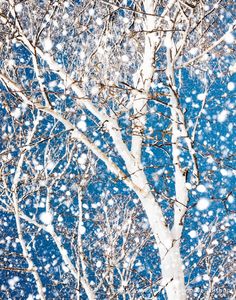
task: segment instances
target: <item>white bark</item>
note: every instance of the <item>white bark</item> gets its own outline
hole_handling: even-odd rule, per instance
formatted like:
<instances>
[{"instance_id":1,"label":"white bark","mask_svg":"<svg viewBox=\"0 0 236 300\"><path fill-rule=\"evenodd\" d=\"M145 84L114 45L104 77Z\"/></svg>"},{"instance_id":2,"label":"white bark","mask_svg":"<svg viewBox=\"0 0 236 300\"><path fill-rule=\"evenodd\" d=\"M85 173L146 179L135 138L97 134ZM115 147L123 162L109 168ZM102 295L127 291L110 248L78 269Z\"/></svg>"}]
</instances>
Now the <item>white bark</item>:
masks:
<instances>
[{"instance_id":1,"label":"white bark","mask_svg":"<svg viewBox=\"0 0 236 300\"><path fill-rule=\"evenodd\" d=\"M140 186L141 184L141 192L135 191L142 203L144 209L146 213L153 233L157 243L159 247L160 259L161 261L162 279L161 287L164 287L166 290L168 299L182 300L186 299L186 294L185 290L184 279L183 266L180 254L180 240L176 241L175 237L167 226L161 209L150 190L144 172L140 171L139 173L132 176L132 180Z\"/></svg>"},{"instance_id":2,"label":"white bark","mask_svg":"<svg viewBox=\"0 0 236 300\"><path fill-rule=\"evenodd\" d=\"M171 230L173 238L173 246L167 256L172 257L172 262L170 265L171 260L167 259L165 267L167 274L170 268L172 268L174 275L179 280L175 280L177 284L176 293L175 297L172 289L167 285L166 289L167 293L169 299L186 299L186 292L184 282L184 273L183 271L184 267L181 259L180 252L180 241L182 233L183 227L183 219L185 214L187 210L188 198L188 192L186 186L186 177L185 170L181 169L181 164L179 158L181 152L181 148L179 145L179 139L182 135L182 132L185 124L184 123L183 115L181 114L182 119L178 113L179 107L178 101L176 95L176 90L174 74L174 68L172 58L174 56L172 52L171 47L168 47L166 52L167 62L166 74L168 78L170 87L170 99L171 109L172 131L172 152L174 168L175 188L174 217L174 222L172 230ZM172 33L168 31L167 35L168 39L172 42ZM169 277L165 284L171 279L169 275ZM174 296L175 298L171 298Z\"/></svg>"},{"instance_id":3,"label":"white bark","mask_svg":"<svg viewBox=\"0 0 236 300\"><path fill-rule=\"evenodd\" d=\"M15 177L14 175L13 183L11 188L14 210L14 214L19 242L21 246L23 254L23 256L27 262L28 266L28 270L33 274L36 284L39 296L41 300L46 300L45 294L44 293L44 289L39 275L33 261L30 256L30 254L27 248L26 241L25 243L19 212L18 198L17 187L20 179L22 166L24 161L25 155L27 151L25 147L21 153L20 156L15 172ZM38 118L37 118L33 128L28 134L26 146L28 146L31 142L37 127L38 123ZM38 113L38 117L40 116Z\"/></svg>"},{"instance_id":4,"label":"white bark","mask_svg":"<svg viewBox=\"0 0 236 300\"><path fill-rule=\"evenodd\" d=\"M83 189L86 187L87 173L88 170L85 170L85 172L78 188L78 192L79 212L79 218L77 232L78 237L77 242L78 250L79 252L77 264L77 276L78 284L77 299L80 299L80 292L79 288L80 286L80 282L81 282L89 299L91 300L95 300L96 298L95 292L94 292L89 283L86 269L86 265L84 257L83 245L83 241L81 232L80 228L81 229L83 225L83 208L82 204L83 196ZM80 269L80 265L81 263L81 267Z\"/></svg>"},{"instance_id":5,"label":"white bark","mask_svg":"<svg viewBox=\"0 0 236 300\"><path fill-rule=\"evenodd\" d=\"M160 257L161 261L162 279L162 286L165 287L168 299L182 300L186 299L186 294L184 280L183 266L180 254L180 241L183 224L180 228L180 220L183 216L183 209L181 201L183 201L181 193L184 191L186 192L185 183L178 169L176 175L176 196L180 203L175 203L175 216L173 232L169 230L165 222L164 216L160 207L157 203L149 187L145 174L142 170L134 172L132 167L128 164L126 166L129 174L133 174L131 177L134 183L141 188L142 192L140 193L136 191L147 215L152 231L159 246ZM145 46L143 64L141 67L139 80L137 87L139 89L144 90L145 94L138 94L134 102L134 113L139 114L132 126L137 132L133 132L131 153L135 156L136 163L140 163L141 159L142 134L145 124L145 117L147 109L147 104L148 94L154 72L156 37L154 33L148 33L145 38ZM145 30L152 31L156 26L155 18L151 16L147 16L146 26ZM151 14L155 14L155 9L152 1L144 1L145 11ZM170 1L163 15L170 9L174 2ZM184 206L184 211L186 210L186 206ZM185 198L183 202L187 202Z\"/></svg>"}]
</instances>

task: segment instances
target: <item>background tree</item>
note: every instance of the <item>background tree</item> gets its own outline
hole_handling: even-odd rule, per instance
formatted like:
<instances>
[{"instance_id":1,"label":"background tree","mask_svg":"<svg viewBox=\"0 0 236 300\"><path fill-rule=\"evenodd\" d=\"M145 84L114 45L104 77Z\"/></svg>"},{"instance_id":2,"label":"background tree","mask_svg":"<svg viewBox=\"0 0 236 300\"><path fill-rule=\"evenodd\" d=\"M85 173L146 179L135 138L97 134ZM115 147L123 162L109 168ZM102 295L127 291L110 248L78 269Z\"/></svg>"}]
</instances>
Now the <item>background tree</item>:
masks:
<instances>
[{"instance_id":1,"label":"background tree","mask_svg":"<svg viewBox=\"0 0 236 300\"><path fill-rule=\"evenodd\" d=\"M56 297L72 298L147 299L172 299L230 297L234 296L232 271L227 269L233 258L232 232L233 224L233 146L233 98L235 71L235 58L233 53L235 24L233 2L227 1L90 1L10 1L1 1L1 112L2 116L1 173L1 188L2 237L4 262L1 267L3 275L2 293L5 298L13 297L46 299ZM16 287L24 281L24 288L19 292Z\"/></svg>"}]
</instances>

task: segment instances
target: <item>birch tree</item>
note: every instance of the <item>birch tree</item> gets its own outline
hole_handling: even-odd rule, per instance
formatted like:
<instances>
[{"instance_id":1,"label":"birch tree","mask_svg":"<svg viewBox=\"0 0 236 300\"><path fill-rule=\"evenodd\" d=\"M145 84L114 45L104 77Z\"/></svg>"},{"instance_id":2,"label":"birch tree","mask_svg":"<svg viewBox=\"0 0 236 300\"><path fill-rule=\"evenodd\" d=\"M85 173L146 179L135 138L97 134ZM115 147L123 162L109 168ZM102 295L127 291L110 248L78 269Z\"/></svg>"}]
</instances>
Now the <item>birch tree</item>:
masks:
<instances>
[{"instance_id":1,"label":"birch tree","mask_svg":"<svg viewBox=\"0 0 236 300\"><path fill-rule=\"evenodd\" d=\"M0 13L1 47L1 110L2 120L1 171L1 209L6 227L10 225L8 251L21 256L21 267L3 265L3 271L22 273L35 281L36 292L29 293L30 284L26 284L26 292L35 298L61 297L83 299L188 299L214 299L222 285L227 281L227 289L222 297L233 298L232 272L223 271L212 256L212 230L214 221L229 228L229 234L221 228L216 232L227 241L232 238L233 188L233 124L235 64L234 39L235 32L234 5L232 1L153 1L149 0L137 1L46 1L35 0L27 1L2 0ZM233 256L233 245L228 243L222 256L222 267L226 269ZM4 297L8 297L20 278L19 274L9 282L10 289L4 286ZM150 259L148 268L136 267L143 264L146 256ZM54 260L47 264L48 254ZM64 290L68 285L71 289L70 293ZM198 282L203 288L196 287ZM194 265L194 271L188 270Z\"/></svg>"}]
</instances>

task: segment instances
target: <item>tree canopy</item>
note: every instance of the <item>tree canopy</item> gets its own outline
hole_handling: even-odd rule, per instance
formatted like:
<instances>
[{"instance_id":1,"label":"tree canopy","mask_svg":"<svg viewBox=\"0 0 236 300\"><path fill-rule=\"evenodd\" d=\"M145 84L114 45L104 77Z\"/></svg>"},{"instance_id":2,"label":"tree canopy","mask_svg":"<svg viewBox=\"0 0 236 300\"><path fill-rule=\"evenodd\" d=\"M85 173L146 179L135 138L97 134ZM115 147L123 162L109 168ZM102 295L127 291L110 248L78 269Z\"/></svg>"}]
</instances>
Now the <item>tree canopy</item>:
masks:
<instances>
[{"instance_id":1,"label":"tree canopy","mask_svg":"<svg viewBox=\"0 0 236 300\"><path fill-rule=\"evenodd\" d=\"M235 276L234 272L235 248L234 239L235 217L234 191L235 185L235 81L236 77L235 40L235 1L133 0L56 1L52 0L1 0L0 5L0 108L1 120L0 167L0 246L0 299L147 299L183 300L188 299L235 299Z\"/></svg>"}]
</instances>

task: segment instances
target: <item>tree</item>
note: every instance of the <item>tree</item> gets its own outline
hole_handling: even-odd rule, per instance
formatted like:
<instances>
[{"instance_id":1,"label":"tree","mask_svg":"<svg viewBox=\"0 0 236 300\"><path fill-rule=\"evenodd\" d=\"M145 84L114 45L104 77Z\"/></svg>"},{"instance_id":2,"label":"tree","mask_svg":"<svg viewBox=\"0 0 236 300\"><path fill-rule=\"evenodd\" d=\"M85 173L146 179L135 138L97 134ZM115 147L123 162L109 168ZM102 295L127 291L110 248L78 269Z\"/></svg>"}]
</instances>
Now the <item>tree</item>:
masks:
<instances>
[{"instance_id":1,"label":"tree","mask_svg":"<svg viewBox=\"0 0 236 300\"><path fill-rule=\"evenodd\" d=\"M211 300L223 284L227 282L227 297L233 297L232 273L219 270L219 266L207 249L212 242L210 237L198 241L206 251L199 265L190 244L194 244L201 231L208 233L214 222L233 224L231 216L233 209L233 146L230 140L233 130L232 118L235 63L233 50L235 23L233 19L233 4L229 1L97 1L10 1L1 1L1 35L3 39L1 46L1 113L3 117L1 156L1 178L2 190L1 209L5 226L3 230L9 241L2 255L12 254L2 266L4 274L14 272L24 273L27 283L22 299L32 287L30 276L33 276L39 298L59 297L126 299L143 298L191 299L203 295ZM4 285L4 298L10 295L20 276L8 280L10 290ZM222 265L227 269L226 256L232 257L233 247L230 243L225 246ZM187 263L197 271L186 273L185 257L192 254L193 260ZM233 234L220 228L218 235L230 240ZM194 284L208 281L199 292L194 291ZM137 267L136 260L145 265L146 256L151 262L147 268ZM198 230L194 230L195 218L200 219ZM202 268L208 272L208 276L200 275ZM63 286L71 286L70 296ZM49 248L53 253L48 258Z\"/></svg>"}]
</instances>

